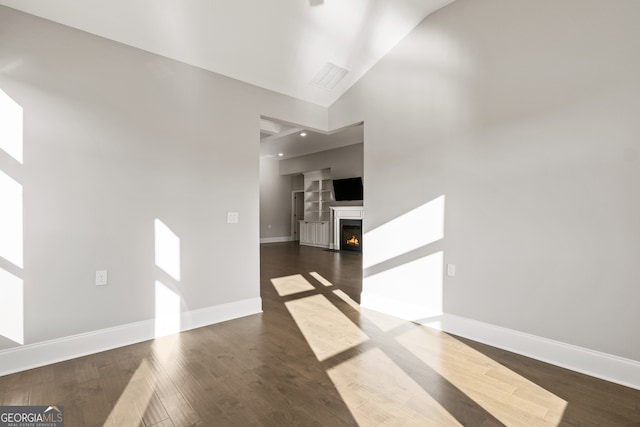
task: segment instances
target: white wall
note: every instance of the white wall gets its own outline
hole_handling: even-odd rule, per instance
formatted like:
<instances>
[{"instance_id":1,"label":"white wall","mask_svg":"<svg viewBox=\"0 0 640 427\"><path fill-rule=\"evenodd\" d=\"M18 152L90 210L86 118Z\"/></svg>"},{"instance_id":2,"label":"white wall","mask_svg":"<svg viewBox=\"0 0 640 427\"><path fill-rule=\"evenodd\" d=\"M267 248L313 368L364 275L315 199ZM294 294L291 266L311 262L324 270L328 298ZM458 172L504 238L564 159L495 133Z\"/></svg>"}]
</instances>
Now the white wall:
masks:
<instances>
[{"instance_id":1,"label":"white wall","mask_svg":"<svg viewBox=\"0 0 640 427\"><path fill-rule=\"evenodd\" d=\"M292 237L291 222L291 218L292 176L280 176L279 167L280 160L276 158L260 157L260 237L264 239L270 239L279 238L284 239Z\"/></svg>"},{"instance_id":2,"label":"white wall","mask_svg":"<svg viewBox=\"0 0 640 427\"><path fill-rule=\"evenodd\" d=\"M155 318L155 280L160 280L180 295L182 312L259 297L259 117L263 114L316 128L326 128L327 110L78 31L0 7L0 87L24 109L24 164L19 164L0 149L0 168L19 182L24 192L24 269L0 259L0 268L19 276L24 283L24 344L28 344ZM155 266L154 220L161 219L180 240L180 279L173 279ZM94 273L101 268L109 271L109 285L94 287ZM226 224L227 211L239 212L239 224ZM18 344L0 337L0 350Z\"/></svg>"},{"instance_id":3,"label":"white wall","mask_svg":"<svg viewBox=\"0 0 640 427\"><path fill-rule=\"evenodd\" d=\"M364 271L368 279L386 271L389 286L406 265L443 250L444 263L456 263L457 274L444 280L444 312L640 361L640 341L636 339L640 315L640 272L637 259L640 252L640 150L638 144L640 137L640 25L640 2L633 0L574 0L515 2L506 0L459 0L429 17L330 109L330 129L363 120L366 126L364 152L366 206L365 231L369 233L445 194L444 238L403 252L400 246L394 258ZM377 249L368 242L365 247L365 260ZM428 232L417 224L424 237Z\"/></svg>"},{"instance_id":4,"label":"white wall","mask_svg":"<svg viewBox=\"0 0 640 427\"><path fill-rule=\"evenodd\" d=\"M302 191L303 189L304 191L304 175L300 174L296 175L291 176L291 186L293 191L298 190Z\"/></svg>"}]
</instances>

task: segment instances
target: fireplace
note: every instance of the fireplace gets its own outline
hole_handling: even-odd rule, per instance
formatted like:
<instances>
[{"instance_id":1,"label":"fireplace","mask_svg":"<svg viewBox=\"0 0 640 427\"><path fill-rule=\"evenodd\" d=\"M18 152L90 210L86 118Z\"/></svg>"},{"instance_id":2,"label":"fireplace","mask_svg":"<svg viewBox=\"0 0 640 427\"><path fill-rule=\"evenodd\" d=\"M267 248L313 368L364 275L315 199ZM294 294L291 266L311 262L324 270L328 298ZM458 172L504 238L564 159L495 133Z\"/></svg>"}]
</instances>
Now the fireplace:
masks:
<instances>
[{"instance_id":1,"label":"fireplace","mask_svg":"<svg viewBox=\"0 0 640 427\"><path fill-rule=\"evenodd\" d=\"M339 249L341 250L357 252L362 252L362 220L346 219L340 219L340 244Z\"/></svg>"}]
</instances>

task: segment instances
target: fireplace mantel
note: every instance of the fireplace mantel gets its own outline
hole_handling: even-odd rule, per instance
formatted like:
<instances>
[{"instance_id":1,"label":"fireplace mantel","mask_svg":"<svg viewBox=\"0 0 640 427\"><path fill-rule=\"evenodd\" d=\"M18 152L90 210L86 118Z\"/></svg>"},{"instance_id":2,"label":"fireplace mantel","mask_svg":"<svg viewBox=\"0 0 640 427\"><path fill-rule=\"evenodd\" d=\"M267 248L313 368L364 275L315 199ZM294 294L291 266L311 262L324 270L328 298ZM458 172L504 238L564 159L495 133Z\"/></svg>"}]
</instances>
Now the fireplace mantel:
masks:
<instances>
[{"instance_id":1,"label":"fireplace mantel","mask_svg":"<svg viewBox=\"0 0 640 427\"><path fill-rule=\"evenodd\" d=\"M339 249L340 233L340 219L358 219L362 220L364 215L364 210L363 206L333 206L331 209L333 232L333 238L330 244L330 249Z\"/></svg>"}]
</instances>

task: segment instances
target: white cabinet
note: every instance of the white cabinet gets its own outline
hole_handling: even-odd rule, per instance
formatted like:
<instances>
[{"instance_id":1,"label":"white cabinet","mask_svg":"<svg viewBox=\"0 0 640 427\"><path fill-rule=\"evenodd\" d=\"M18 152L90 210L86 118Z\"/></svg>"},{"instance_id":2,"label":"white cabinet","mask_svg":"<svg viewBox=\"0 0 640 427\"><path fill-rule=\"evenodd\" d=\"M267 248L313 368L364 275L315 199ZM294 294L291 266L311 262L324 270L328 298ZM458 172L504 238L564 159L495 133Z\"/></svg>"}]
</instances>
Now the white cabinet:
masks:
<instances>
[{"instance_id":1,"label":"white cabinet","mask_svg":"<svg viewBox=\"0 0 640 427\"><path fill-rule=\"evenodd\" d=\"M315 241L315 228L311 222L307 221L300 221L300 244L304 244L309 245Z\"/></svg>"},{"instance_id":2,"label":"white cabinet","mask_svg":"<svg viewBox=\"0 0 640 427\"><path fill-rule=\"evenodd\" d=\"M323 221L321 222L315 222L315 241L317 245L324 247L329 247L329 221Z\"/></svg>"},{"instance_id":3,"label":"white cabinet","mask_svg":"<svg viewBox=\"0 0 640 427\"><path fill-rule=\"evenodd\" d=\"M304 220L300 222L300 244L304 245L322 247L329 247L329 221L308 221Z\"/></svg>"}]
</instances>

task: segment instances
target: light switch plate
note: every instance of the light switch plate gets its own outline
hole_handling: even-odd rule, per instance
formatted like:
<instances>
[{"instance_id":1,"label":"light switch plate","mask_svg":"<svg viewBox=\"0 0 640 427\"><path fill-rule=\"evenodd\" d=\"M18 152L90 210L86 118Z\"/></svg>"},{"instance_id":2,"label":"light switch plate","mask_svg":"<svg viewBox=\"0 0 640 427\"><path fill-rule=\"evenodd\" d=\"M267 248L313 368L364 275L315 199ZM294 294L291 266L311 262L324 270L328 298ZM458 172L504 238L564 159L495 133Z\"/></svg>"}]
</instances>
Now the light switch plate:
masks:
<instances>
[{"instance_id":1,"label":"light switch plate","mask_svg":"<svg viewBox=\"0 0 640 427\"><path fill-rule=\"evenodd\" d=\"M453 277L455 276L456 272L456 268L455 264L447 264L447 275Z\"/></svg>"}]
</instances>

